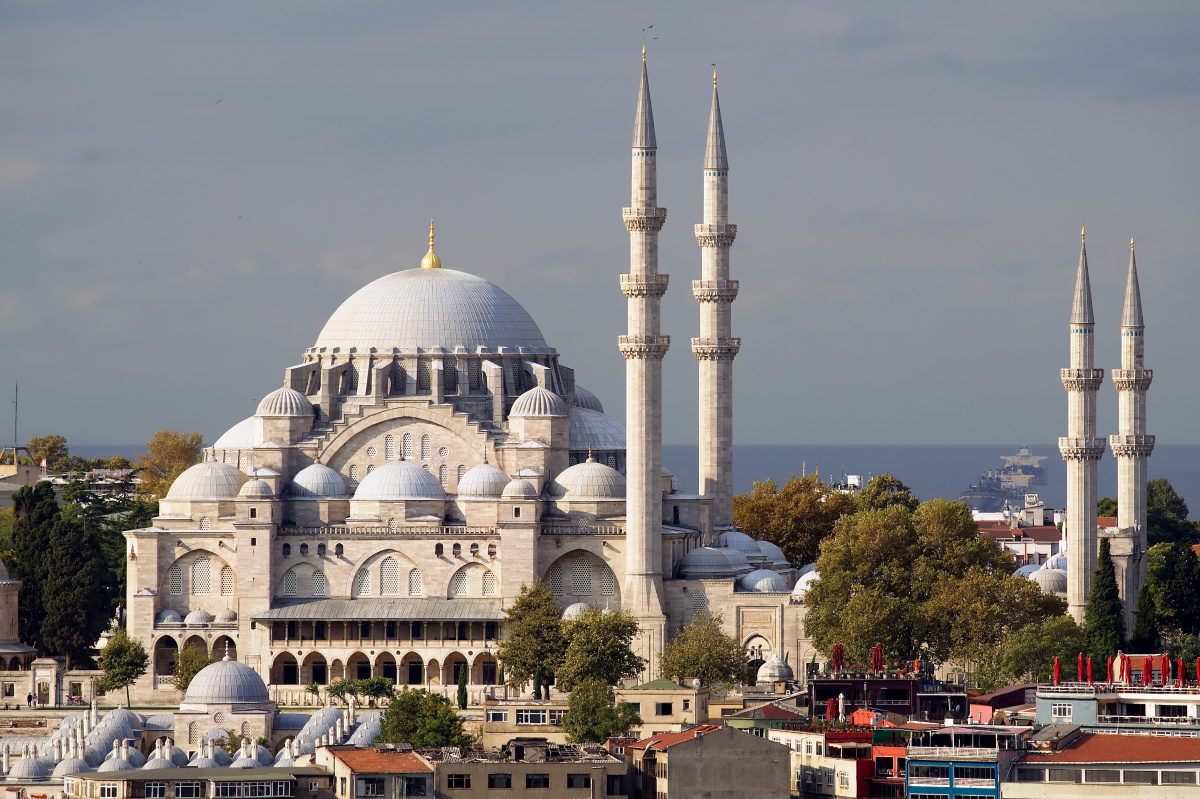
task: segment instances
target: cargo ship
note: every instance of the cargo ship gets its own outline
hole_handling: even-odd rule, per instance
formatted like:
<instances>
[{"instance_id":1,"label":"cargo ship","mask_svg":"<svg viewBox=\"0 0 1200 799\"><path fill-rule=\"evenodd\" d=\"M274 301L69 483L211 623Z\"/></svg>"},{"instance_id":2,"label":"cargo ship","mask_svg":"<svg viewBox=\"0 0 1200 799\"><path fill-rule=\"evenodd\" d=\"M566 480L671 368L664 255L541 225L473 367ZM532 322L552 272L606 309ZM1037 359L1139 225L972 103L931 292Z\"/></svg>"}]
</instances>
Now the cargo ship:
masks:
<instances>
[{"instance_id":1,"label":"cargo ship","mask_svg":"<svg viewBox=\"0 0 1200 799\"><path fill-rule=\"evenodd\" d=\"M1002 465L997 469L988 471L959 496L959 500L965 502L971 509L986 512L995 512L1002 509L1006 501L1016 501L1018 507L1032 487L1046 484L1047 469L1041 464L1049 457L1034 455L1027 446L1022 446L1016 455L1002 456Z\"/></svg>"}]
</instances>

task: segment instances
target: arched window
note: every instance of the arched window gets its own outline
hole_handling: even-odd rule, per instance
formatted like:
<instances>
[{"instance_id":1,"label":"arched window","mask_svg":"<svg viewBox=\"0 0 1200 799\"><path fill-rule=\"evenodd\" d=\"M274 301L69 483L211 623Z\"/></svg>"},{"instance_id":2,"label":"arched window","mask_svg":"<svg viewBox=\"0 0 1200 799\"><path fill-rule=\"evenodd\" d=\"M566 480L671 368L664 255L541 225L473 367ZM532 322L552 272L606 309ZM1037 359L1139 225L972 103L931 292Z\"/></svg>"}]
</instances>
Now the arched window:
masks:
<instances>
[{"instance_id":1,"label":"arched window","mask_svg":"<svg viewBox=\"0 0 1200 799\"><path fill-rule=\"evenodd\" d=\"M399 574L399 567L395 558L391 557L387 557L382 562L380 568L380 595L394 595L400 593Z\"/></svg>"},{"instance_id":2,"label":"arched window","mask_svg":"<svg viewBox=\"0 0 1200 799\"><path fill-rule=\"evenodd\" d=\"M371 596L371 585L370 574L368 570L364 568L358 572L355 579L354 592L354 596Z\"/></svg>"},{"instance_id":3,"label":"arched window","mask_svg":"<svg viewBox=\"0 0 1200 799\"><path fill-rule=\"evenodd\" d=\"M482 595L489 596L496 594L496 578L494 573L490 571L486 571L483 575L482 582Z\"/></svg>"},{"instance_id":4,"label":"arched window","mask_svg":"<svg viewBox=\"0 0 1200 799\"><path fill-rule=\"evenodd\" d=\"M327 551L327 547L325 543L319 543L317 547L317 553L318 557L323 558L325 557Z\"/></svg>"},{"instance_id":5,"label":"arched window","mask_svg":"<svg viewBox=\"0 0 1200 799\"><path fill-rule=\"evenodd\" d=\"M427 434L421 436L421 456L422 460L429 460L431 456L431 443L430 436Z\"/></svg>"},{"instance_id":6,"label":"arched window","mask_svg":"<svg viewBox=\"0 0 1200 799\"><path fill-rule=\"evenodd\" d=\"M472 543L470 546L470 554L474 557L479 555L479 543Z\"/></svg>"},{"instance_id":7,"label":"arched window","mask_svg":"<svg viewBox=\"0 0 1200 799\"><path fill-rule=\"evenodd\" d=\"M435 556L439 558L443 556L444 552L444 545L438 542L435 546Z\"/></svg>"},{"instance_id":8,"label":"arched window","mask_svg":"<svg viewBox=\"0 0 1200 799\"><path fill-rule=\"evenodd\" d=\"M488 556L492 558L496 557L497 551L497 546L493 543L488 544Z\"/></svg>"},{"instance_id":9,"label":"arched window","mask_svg":"<svg viewBox=\"0 0 1200 799\"><path fill-rule=\"evenodd\" d=\"M607 457L607 465L611 468L615 470L617 467L617 458L615 454L609 454Z\"/></svg>"},{"instance_id":10,"label":"arched window","mask_svg":"<svg viewBox=\"0 0 1200 799\"><path fill-rule=\"evenodd\" d=\"M323 597L327 595L327 588L325 576L323 572L317 571L313 573L311 583L311 595L315 597Z\"/></svg>"},{"instance_id":11,"label":"arched window","mask_svg":"<svg viewBox=\"0 0 1200 799\"><path fill-rule=\"evenodd\" d=\"M221 584L221 594L227 596L234 594L234 573L231 567L225 565L221 570L220 578Z\"/></svg>"},{"instance_id":12,"label":"arched window","mask_svg":"<svg viewBox=\"0 0 1200 799\"><path fill-rule=\"evenodd\" d=\"M335 544L335 555L340 558L344 552L344 547L341 543Z\"/></svg>"},{"instance_id":13,"label":"arched window","mask_svg":"<svg viewBox=\"0 0 1200 799\"><path fill-rule=\"evenodd\" d=\"M457 366L456 359L452 358L443 358L443 387L446 392L457 392Z\"/></svg>"},{"instance_id":14,"label":"arched window","mask_svg":"<svg viewBox=\"0 0 1200 799\"><path fill-rule=\"evenodd\" d=\"M183 574L181 566L178 563L170 567L168 575L169 593L172 595L182 595L183 591Z\"/></svg>"},{"instance_id":15,"label":"arched window","mask_svg":"<svg viewBox=\"0 0 1200 799\"><path fill-rule=\"evenodd\" d=\"M465 475L466 471L465 465L459 464L457 467L456 475L459 482L462 480Z\"/></svg>"},{"instance_id":16,"label":"arched window","mask_svg":"<svg viewBox=\"0 0 1200 799\"><path fill-rule=\"evenodd\" d=\"M188 740L189 744L193 744L198 743L198 726L197 722L190 722L188 725Z\"/></svg>"},{"instance_id":17,"label":"arched window","mask_svg":"<svg viewBox=\"0 0 1200 799\"><path fill-rule=\"evenodd\" d=\"M384 446L385 460L391 460L395 459L395 443L393 435L388 434L385 438Z\"/></svg>"},{"instance_id":18,"label":"arched window","mask_svg":"<svg viewBox=\"0 0 1200 799\"><path fill-rule=\"evenodd\" d=\"M357 465L351 465L349 468L349 478L352 483L357 483L359 476L359 470Z\"/></svg>"},{"instance_id":19,"label":"arched window","mask_svg":"<svg viewBox=\"0 0 1200 799\"><path fill-rule=\"evenodd\" d=\"M396 529L397 524L395 518L389 518L387 522L388 528L393 530Z\"/></svg>"},{"instance_id":20,"label":"arched window","mask_svg":"<svg viewBox=\"0 0 1200 799\"><path fill-rule=\"evenodd\" d=\"M577 596L590 596L592 592L592 566L590 561L585 557L579 557L574 562L572 572L572 593Z\"/></svg>"},{"instance_id":21,"label":"arched window","mask_svg":"<svg viewBox=\"0 0 1200 799\"><path fill-rule=\"evenodd\" d=\"M251 728L249 722L244 722L241 726L241 735L244 737L249 737Z\"/></svg>"},{"instance_id":22,"label":"arched window","mask_svg":"<svg viewBox=\"0 0 1200 799\"><path fill-rule=\"evenodd\" d=\"M202 516L199 521L199 530L204 531L210 530L210 526L211 527L209 518L206 516Z\"/></svg>"},{"instance_id":23,"label":"arched window","mask_svg":"<svg viewBox=\"0 0 1200 799\"><path fill-rule=\"evenodd\" d=\"M455 596L465 595L467 592L467 573L461 570L453 574L450 585L450 593Z\"/></svg>"},{"instance_id":24,"label":"arched window","mask_svg":"<svg viewBox=\"0 0 1200 799\"><path fill-rule=\"evenodd\" d=\"M191 570L191 594L196 595L207 595L211 592L210 583L210 563L208 558L204 556L200 556L193 563Z\"/></svg>"},{"instance_id":25,"label":"arched window","mask_svg":"<svg viewBox=\"0 0 1200 799\"><path fill-rule=\"evenodd\" d=\"M309 547L307 543L302 543L300 546L300 556L307 556L309 551Z\"/></svg>"},{"instance_id":26,"label":"arched window","mask_svg":"<svg viewBox=\"0 0 1200 799\"><path fill-rule=\"evenodd\" d=\"M601 595L608 596L615 595L616 582L614 572L606 565L601 567L600 574Z\"/></svg>"},{"instance_id":27,"label":"arched window","mask_svg":"<svg viewBox=\"0 0 1200 799\"><path fill-rule=\"evenodd\" d=\"M452 552L453 556L457 558L461 556L461 544L455 543L452 548Z\"/></svg>"},{"instance_id":28,"label":"arched window","mask_svg":"<svg viewBox=\"0 0 1200 799\"><path fill-rule=\"evenodd\" d=\"M283 596L296 596L298 592L298 580L295 571L289 571L284 575L283 582Z\"/></svg>"},{"instance_id":29,"label":"arched window","mask_svg":"<svg viewBox=\"0 0 1200 799\"><path fill-rule=\"evenodd\" d=\"M416 568L410 570L408 577L408 592L410 596L419 596L422 592L422 579L420 571Z\"/></svg>"},{"instance_id":30,"label":"arched window","mask_svg":"<svg viewBox=\"0 0 1200 799\"><path fill-rule=\"evenodd\" d=\"M291 545L288 543L284 543L282 546L282 555L285 557L289 557L291 554Z\"/></svg>"},{"instance_id":31,"label":"arched window","mask_svg":"<svg viewBox=\"0 0 1200 799\"><path fill-rule=\"evenodd\" d=\"M563 574L561 564L556 563L551 568L549 572L549 582L552 595L559 596L563 595Z\"/></svg>"},{"instance_id":32,"label":"arched window","mask_svg":"<svg viewBox=\"0 0 1200 799\"><path fill-rule=\"evenodd\" d=\"M692 606L691 610L693 619L699 619L707 616L707 600L705 595L702 590L696 589L692 595Z\"/></svg>"},{"instance_id":33,"label":"arched window","mask_svg":"<svg viewBox=\"0 0 1200 799\"><path fill-rule=\"evenodd\" d=\"M406 460L412 459L413 453L412 435L409 433L405 433L402 437L402 458Z\"/></svg>"},{"instance_id":34,"label":"arched window","mask_svg":"<svg viewBox=\"0 0 1200 799\"><path fill-rule=\"evenodd\" d=\"M449 476L448 467L443 463L439 468L439 479L443 488L449 488Z\"/></svg>"}]
</instances>

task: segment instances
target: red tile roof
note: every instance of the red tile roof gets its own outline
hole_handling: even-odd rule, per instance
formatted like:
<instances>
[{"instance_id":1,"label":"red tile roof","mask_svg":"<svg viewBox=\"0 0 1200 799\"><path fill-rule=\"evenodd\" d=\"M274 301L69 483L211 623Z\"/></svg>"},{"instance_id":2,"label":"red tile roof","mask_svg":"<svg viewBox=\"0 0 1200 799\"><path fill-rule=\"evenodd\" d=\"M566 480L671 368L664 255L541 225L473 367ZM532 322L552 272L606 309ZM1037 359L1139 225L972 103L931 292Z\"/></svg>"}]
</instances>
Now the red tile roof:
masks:
<instances>
[{"instance_id":1,"label":"red tile roof","mask_svg":"<svg viewBox=\"0 0 1200 799\"><path fill-rule=\"evenodd\" d=\"M1117 528L1117 517L1113 516L1101 516L1096 518L1098 527L1111 528Z\"/></svg>"},{"instance_id":2,"label":"red tile roof","mask_svg":"<svg viewBox=\"0 0 1200 799\"><path fill-rule=\"evenodd\" d=\"M627 748L664 750L672 746L721 729L721 725L699 725L680 732L663 732L629 745Z\"/></svg>"},{"instance_id":3,"label":"red tile roof","mask_svg":"<svg viewBox=\"0 0 1200 799\"><path fill-rule=\"evenodd\" d=\"M1144 763L1171 762L1200 764L1200 738L1184 738L1082 733L1076 743L1061 751L1049 753L1028 753L1020 763L1027 765L1067 763L1073 764Z\"/></svg>"},{"instance_id":4,"label":"red tile roof","mask_svg":"<svg viewBox=\"0 0 1200 799\"><path fill-rule=\"evenodd\" d=\"M768 719L801 720L808 718L805 714L800 713L797 709L788 707L777 701L748 708L730 715L726 718L747 719Z\"/></svg>"},{"instance_id":5,"label":"red tile roof","mask_svg":"<svg viewBox=\"0 0 1200 799\"><path fill-rule=\"evenodd\" d=\"M339 760L355 773L408 773L431 772L435 769L419 755L409 752L401 752L383 751L373 748L333 750L334 757Z\"/></svg>"}]
</instances>

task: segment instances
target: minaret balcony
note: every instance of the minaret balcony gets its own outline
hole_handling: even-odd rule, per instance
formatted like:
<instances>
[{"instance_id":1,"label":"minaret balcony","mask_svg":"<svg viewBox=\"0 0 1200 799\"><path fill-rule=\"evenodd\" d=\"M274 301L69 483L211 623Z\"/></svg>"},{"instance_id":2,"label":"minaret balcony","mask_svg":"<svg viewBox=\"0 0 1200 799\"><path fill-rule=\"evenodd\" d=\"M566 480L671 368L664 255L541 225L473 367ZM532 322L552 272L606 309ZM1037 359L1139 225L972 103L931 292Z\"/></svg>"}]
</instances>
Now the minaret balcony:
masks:
<instances>
[{"instance_id":1,"label":"minaret balcony","mask_svg":"<svg viewBox=\"0 0 1200 799\"><path fill-rule=\"evenodd\" d=\"M1071 369L1061 369L1061 379L1066 391L1094 391L1098 390L1103 381L1104 369Z\"/></svg>"},{"instance_id":2,"label":"minaret balcony","mask_svg":"<svg viewBox=\"0 0 1200 799\"><path fill-rule=\"evenodd\" d=\"M623 219L628 232L659 232L663 226L667 215L667 209L659 207L625 207L622 212Z\"/></svg>"},{"instance_id":3,"label":"minaret balcony","mask_svg":"<svg viewBox=\"0 0 1200 799\"><path fill-rule=\"evenodd\" d=\"M1153 370L1139 369L1127 370L1112 370L1112 377L1118 391L1146 391L1152 382Z\"/></svg>"},{"instance_id":4,"label":"minaret balcony","mask_svg":"<svg viewBox=\"0 0 1200 799\"><path fill-rule=\"evenodd\" d=\"M741 342L740 338L692 338L691 345L693 353L698 360L727 360L732 361L739 351Z\"/></svg>"},{"instance_id":5,"label":"minaret balcony","mask_svg":"<svg viewBox=\"0 0 1200 799\"><path fill-rule=\"evenodd\" d=\"M664 295L667 289L669 281L669 275L656 273L657 274L621 274L619 278L622 291L627 298L640 297L660 297Z\"/></svg>"},{"instance_id":6,"label":"minaret balcony","mask_svg":"<svg viewBox=\"0 0 1200 799\"><path fill-rule=\"evenodd\" d=\"M695 229L695 235L700 247L730 247L735 240L737 232L737 224L696 224Z\"/></svg>"},{"instance_id":7,"label":"minaret balcony","mask_svg":"<svg viewBox=\"0 0 1200 799\"><path fill-rule=\"evenodd\" d=\"M1120 458L1148 457L1152 453L1155 443L1155 435L1117 435L1109 436L1109 443L1114 456Z\"/></svg>"},{"instance_id":8,"label":"minaret balcony","mask_svg":"<svg viewBox=\"0 0 1200 799\"><path fill-rule=\"evenodd\" d=\"M660 359L664 357L670 346L670 336L643 336L621 335L618 340L619 349L626 359Z\"/></svg>"},{"instance_id":9,"label":"minaret balcony","mask_svg":"<svg viewBox=\"0 0 1200 799\"><path fill-rule=\"evenodd\" d=\"M1104 439L1092 438L1059 437L1059 444L1060 452L1064 460L1100 460L1106 450L1106 445Z\"/></svg>"},{"instance_id":10,"label":"minaret balcony","mask_svg":"<svg viewBox=\"0 0 1200 799\"><path fill-rule=\"evenodd\" d=\"M698 280L692 282L692 289L694 297L700 302L731 302L737 297L739 289L739 282L735 280L720 280L710 281Z\"/></svg>"}]
</instances>

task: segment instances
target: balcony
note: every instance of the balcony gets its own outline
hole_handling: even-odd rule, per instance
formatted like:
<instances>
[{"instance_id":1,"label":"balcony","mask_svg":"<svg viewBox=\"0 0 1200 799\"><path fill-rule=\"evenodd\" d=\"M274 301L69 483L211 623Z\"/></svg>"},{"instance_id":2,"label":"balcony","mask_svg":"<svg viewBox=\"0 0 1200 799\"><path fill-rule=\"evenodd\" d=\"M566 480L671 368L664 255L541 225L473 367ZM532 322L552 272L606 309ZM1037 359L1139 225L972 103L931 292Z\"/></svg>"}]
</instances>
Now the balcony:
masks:
<instances>
[{"instance_id":1,"label":"balcony","mask_svg":"<svg viewBox=\"0 0 1200 799\"><path fill-rule=\"evenodd\" d=\"M908 785L913 786L950 788L950 782L949 778L924 777L912 777L908 779Z\"/></svg>"},{"instance_id":2,"label":"balcony","mask_svg":"<svg viewBox=\"0 0 1200 799\"><path fill-rule=\"evenodd\" d=\"M985 762L997 762L1000 750L991 748L909 746L907 750L909 760L959 760Z\"/></svg>"}]
</instances>

